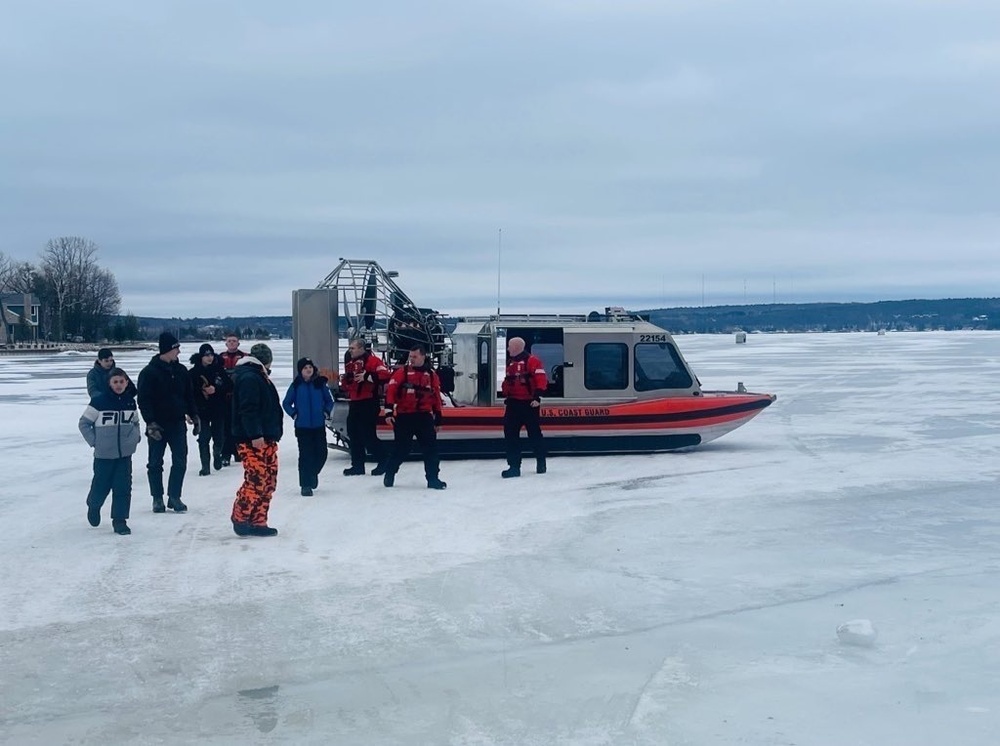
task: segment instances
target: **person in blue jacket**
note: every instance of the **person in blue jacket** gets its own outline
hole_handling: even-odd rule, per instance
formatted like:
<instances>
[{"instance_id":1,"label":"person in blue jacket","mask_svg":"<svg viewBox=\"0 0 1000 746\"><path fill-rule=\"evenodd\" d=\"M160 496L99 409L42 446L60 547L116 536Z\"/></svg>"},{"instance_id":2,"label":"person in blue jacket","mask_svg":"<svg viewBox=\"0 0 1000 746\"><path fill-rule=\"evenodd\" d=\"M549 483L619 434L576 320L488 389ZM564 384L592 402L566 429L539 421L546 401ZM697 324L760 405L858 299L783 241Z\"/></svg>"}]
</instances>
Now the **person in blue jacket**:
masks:
<instances>
[{"instance_id":1,"label":"person in blue jacket","mask_svg":"<svg viewBox=\"0 0 1000 746\"><path fill-rule=\"evenodd\" d=\"M299 482L302 496L311 496L318 485L318 476L326 462L328 453L326 434L326 420L333 410L333 398L328 386L327 378L318 374L317 368L311 359L304 357L297 361L297 375L290 385L282 403L284 411L293 419L299 454L298 463Z\"/></svg>"},{"instance_id":2,"label":"person in blue jacket","mask_svg":"<svg viewBox=\"0 0 1000 746\"><path fill-rule=\"evenodd\" d=\"M126 535L131 533L126 521L129 517L132 481L132 457L141 438L134 389L125 371L114 367L110 372L108 387L93 397L79 420L79 430L88 444L94 451L93 476L87 500L89 524L95 527L101 523L101 510L110 491L112 495L111 518L115 534Z\"/></svg>"}]
</instances>

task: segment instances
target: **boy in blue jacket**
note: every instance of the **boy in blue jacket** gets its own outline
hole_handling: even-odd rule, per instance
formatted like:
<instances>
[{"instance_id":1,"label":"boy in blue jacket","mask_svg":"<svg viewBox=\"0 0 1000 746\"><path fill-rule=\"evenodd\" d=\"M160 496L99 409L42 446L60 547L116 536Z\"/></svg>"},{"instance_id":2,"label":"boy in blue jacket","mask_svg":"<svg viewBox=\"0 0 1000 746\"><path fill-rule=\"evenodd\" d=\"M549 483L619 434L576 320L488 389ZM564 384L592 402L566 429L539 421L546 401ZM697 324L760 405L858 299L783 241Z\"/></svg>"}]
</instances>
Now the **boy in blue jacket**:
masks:
<instances>
[{"instance_id":1,"label":"boy in blue jacket","mask_svg":"<svg viewBox=\"0 0 1000 746\"><path fill-rule=\"evenodd\" d=\"M298 467L301 492L302 496L311 496L318 485L318 476L326 462L328 453L325 422L333 409L333 400L326 377L319 375L313 360L303 357L297 363L298 374L289 387L282 403L284 410L294 421L294 427L299 453Z\"/></svg>"},{"instance_id":2,"label":"boy in blue jacket","mask_svg":"<svg viewBox=\"0 0 1000 746\"><path fill-rule=\"evenodd\" d=\"M94 450L93 478L87 500L89 524L95 527L100 524L102 508L110 491L112 495L111 517L114 533L127 536L131 531L127 524L130 510L132 475L131 458L140 440L140 428L135 396L135 389L124 370L115 367L110 373L107 389L93 397L79 420L79 428L85 440Z\"/></svg>"}]
</instances>

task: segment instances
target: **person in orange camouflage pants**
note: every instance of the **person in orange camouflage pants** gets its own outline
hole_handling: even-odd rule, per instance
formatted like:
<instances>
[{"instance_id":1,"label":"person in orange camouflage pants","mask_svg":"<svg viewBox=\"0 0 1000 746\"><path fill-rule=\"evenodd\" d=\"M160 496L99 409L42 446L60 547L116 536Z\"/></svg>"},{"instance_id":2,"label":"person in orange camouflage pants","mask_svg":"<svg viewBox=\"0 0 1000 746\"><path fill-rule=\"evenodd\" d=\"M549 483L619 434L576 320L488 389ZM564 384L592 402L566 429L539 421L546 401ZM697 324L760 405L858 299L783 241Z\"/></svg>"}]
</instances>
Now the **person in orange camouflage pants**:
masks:
<instances>
[{"instance_id":1,"label":"person in orange camouflage pants","mask_svg":"<svg viewBox=\"0 0 1000 746\"><path fill-rule=\"evenodd\" d=\"M276 442L266 440L259 448L247 443L238 443L237 448L244 467L244 481L238 490L234 504L232 518L234 525L244 524L249 527L248 535L258 535L267 536L276 534L278 529L270 529L262 534L256 529L267 528L268 511L277 483L278 457L278 446Z\"/></svg>"},{"instance_id":2,"label":"person in orange camouflage pants","mask_svg":"<svg viewBox=\"0 0 1000 746\"><path fill-rule=\"evenodd\" d=\"M244 469L244 480L236 495L231 516L234 532L240 536L275 536L279 532L267 524L269 506L277 484L278 466L278 442L281 438L284 416L277 390L268 376L273 354L267 345L260 343L251 348L250 355L240 359L233 371L233 417L232 430Z\"/></svg>"}]
</instances>

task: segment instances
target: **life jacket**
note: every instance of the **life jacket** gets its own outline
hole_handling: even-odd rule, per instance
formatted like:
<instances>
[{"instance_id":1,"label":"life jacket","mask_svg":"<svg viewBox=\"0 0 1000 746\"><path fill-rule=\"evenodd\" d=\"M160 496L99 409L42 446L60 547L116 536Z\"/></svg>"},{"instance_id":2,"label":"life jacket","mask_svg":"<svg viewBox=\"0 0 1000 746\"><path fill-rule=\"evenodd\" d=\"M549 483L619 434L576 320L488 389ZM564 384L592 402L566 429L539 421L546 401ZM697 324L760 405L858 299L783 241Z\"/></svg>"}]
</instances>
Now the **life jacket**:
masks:
<instances>
[{"instance_id":1,"label":"life jacket","mask_svg":"<svg viewBox=\"0 0 1000 746\"><path fill-rule=\"evenodd\" d=\"M523 351L522 353L510 359L506 369L506 374L501 387L501 392L504 397L514 400L529 401L537 398L544 393L547 387L547 378L544 367L540 359Z\"/></svg>"},{"instance_id":2,"label":"life jacket","mask_svg":"<svg viewBox=\"0 0 1000 746\"><path fill-rule=\"evenodd\" d=\"M340 377L341 388L346 391L351 401L357 401L375 399L381 402L385 396L385 388L391 376L390 372L379 357L368 351L358 358L350 358L345 363L345 371ZM360 382L355 382L355 376L359 373L365 374L365 379Z\"/></svg>"},{"instance_id":3,"label":"life jacket","mask_svg":"<svg viewBox=\"0 0 1000 746\"><path fill-rule=\"evenodd\" d=\"M238 361L247 355L247 353L239 349L232 352L226 350L218 354L218 358L222 360L224 369L231 372L235 367Z\"/></svg>"},{"instance_id":4,"label":"life jacket","mask_svg":"<svg viewBox=\"0 0 1000 746\"><path fill-rule=\"evenodd\" d=\"M396 414L429 413L441 413L440 386L436 373L428 367L414 368L405 364L393 373L387 386L386 405L395 408Z\"/></svg>"}]
</instances>

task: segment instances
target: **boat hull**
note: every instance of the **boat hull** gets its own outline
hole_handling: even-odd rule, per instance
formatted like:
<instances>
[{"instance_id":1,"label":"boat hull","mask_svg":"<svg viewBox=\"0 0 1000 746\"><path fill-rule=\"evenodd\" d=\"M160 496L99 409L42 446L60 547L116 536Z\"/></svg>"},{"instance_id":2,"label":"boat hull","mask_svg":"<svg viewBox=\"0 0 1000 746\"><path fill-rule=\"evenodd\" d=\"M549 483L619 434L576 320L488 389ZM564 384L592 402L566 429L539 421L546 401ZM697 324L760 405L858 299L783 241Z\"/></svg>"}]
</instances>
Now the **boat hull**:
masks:
<instances>
[{"instance_id":1,"label":"boat hull","mask_svg":"<svg viewBox=\"0 0 1000 746\"><path fill-rule=\"evenodd\" d=\"M669 397L622 403L543 403L541 421L547 455L609 455L658 453L691 448L711 441L746 423L775 400L774 395L764 394L721 392L706 392L696 397ZM442 458L499 458L504 456L503 424L504 406L489 407L467 406L445 408L438 436L439 453ZM338 402L333 418L334 448L346 449L346 402ZM379 439L391 441L394 433L388 425L379 425Z\"/></svg>"}]
</instances>

